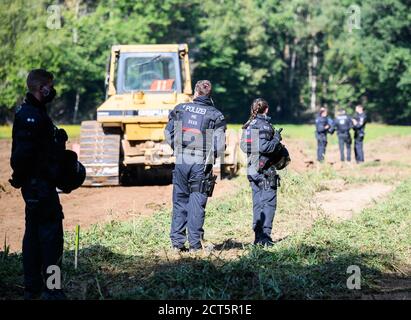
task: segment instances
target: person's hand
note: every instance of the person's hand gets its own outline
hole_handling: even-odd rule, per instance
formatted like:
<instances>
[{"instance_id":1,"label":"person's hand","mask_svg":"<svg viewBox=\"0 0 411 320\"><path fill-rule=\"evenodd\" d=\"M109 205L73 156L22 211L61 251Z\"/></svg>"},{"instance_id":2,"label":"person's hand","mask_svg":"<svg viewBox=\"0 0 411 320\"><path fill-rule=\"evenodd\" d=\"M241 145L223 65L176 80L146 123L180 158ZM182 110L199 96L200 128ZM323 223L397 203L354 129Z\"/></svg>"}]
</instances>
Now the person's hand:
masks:
<instances>
[{"instance_id":1,"label":"person's hand","mask_svg":"<svg viewBox=\"0 0 411 320\"><path fill-rule=\"evenodd\" d=\"M275 130L274 136L274 140L275 139L279 141L282 141L282 137L280 132L282 131L278 130Z\"/></svg>"},{"instance_id":2,"label":"person's hand","mask_svg":"<svg viewBox=\"0 0 411 320\"><path fill-rule=\"evenodd\" d=\"M352 121L353 125L357 125L357 123L358 123L356 119L352 119Z\"/></svg>"},{"instance_id":3,"label":"person's hand","mask_svg":"<svg viewBox=\"0 0 411 320\"><path fill-rule=\"evenodd\" d=\"M56 141L60 143L64 143L68 140L68 136L65 130L63 129L58 129L56 132L55 137Z\"/></svg>"},{"instance_id":4,"label":"person's hand","mask_svg":"<svg viewBox=\"0 0 411 320\"><path fill-rule=\"evenodd\" d=\"M20 176L22 175L17 175L16 172L13 172L11 179L8 180L11 185L15 188L17 189L21 188L23 184L23 180L25 180Z\"/></svg>"},{"instance_id":5,"label":"person's hand","mask_svg":"<svg viewBox=\"0 0 411 320\"><path fill-rule=\"evenodd\" d=\"M13 178L8 180L11 185L15 188L18 189L22 187L22 184L18 181L15 179Z\"/></svg>"},{"instance_id":6,"label":"person's hand","mask_svg":"<svg viewBox=\"0 0 411 320\"><path fill-rule=\"evenodd\" d=\"M330 124L329 126L328 124L323 127L327 130L330 128Z\"/></svg>"}]
</instances>

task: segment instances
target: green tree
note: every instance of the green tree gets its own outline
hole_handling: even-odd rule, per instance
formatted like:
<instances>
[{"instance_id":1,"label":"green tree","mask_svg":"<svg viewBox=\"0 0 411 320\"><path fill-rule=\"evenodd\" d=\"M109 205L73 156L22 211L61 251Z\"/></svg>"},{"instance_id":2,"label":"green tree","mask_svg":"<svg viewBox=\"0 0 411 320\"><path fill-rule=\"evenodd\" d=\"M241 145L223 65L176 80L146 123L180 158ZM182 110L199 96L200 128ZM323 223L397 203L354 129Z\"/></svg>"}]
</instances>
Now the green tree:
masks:
<instances>
[{"instance_id":1,"label":"green tree","mask_svg":"<svg viewBox=\"0 0 411 320\"><path fill-rule=\"evenodd\" d=\"M105 70L110 47L115 44L150 43L189 43L194 81L205 77L213 82L216 101L231 122L244 122L248 116L250 102L257 97L263 97L269 101L275 121L302 121L312 118L312 114L321 104L333 110L338 107L346 107L350 112L357 103L363 102L372 119L395 123L411 123L411 6L409 0L365 0L360 2L361 18L360 29L348 30L349 8L357 2L353 0L286 0L143 0L139 1L115 0L4 0L0 2L0 58L3 63L0 67L0 120L11 118L13 108L24 96L26 75L30 69L44 67L56 74L59 97L53 104L51 110L55 119L68 122L94 117L96 107L103 102Z\"/></svg>"}]
</instances>

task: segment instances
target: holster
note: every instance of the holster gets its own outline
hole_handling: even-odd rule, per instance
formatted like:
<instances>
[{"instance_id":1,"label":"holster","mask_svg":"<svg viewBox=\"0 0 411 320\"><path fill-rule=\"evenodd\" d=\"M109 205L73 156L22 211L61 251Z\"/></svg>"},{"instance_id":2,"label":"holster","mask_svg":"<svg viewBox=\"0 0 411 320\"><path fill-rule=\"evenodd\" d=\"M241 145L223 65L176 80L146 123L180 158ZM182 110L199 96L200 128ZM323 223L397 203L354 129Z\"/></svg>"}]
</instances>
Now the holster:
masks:
<instances>
[{"instance_id":1,"label":"holster","mask_svg":"<svg viewBox=\"0 0 411 320\"><path fill-rule=\"evenodd\" d=\"M271 167L269 168L263 172L264 176L263 181L262 180L259 184L260 187L262 187L267 190L271 188L277 189L276 188L281 186L280 181L281 179L274 168L275 167Z\"/></svg>"},{"instance_id":2,"label":"holster","mask_svg":"<svg viewBox=\"0 0 411 320\"><path fill-rule=\"evenodd\" d=\"M199 192L204 194L208 196L206 197L211 197L216 183L217 176L213 174L212 170L205 175L204 179L198 182L191 183L189 187L190 191L190 193L195 192Z\"/></svg>"},{"instance_id":3,"label":"holster","mask_svg":"<svg viewBox=\"0 0 411 320\"><path fill-rule=\"evenodd\" d=\"M200 188L200 192L205 194L209 197L211 197L213 193L214 188L216 183L217 176L212 174L214 173L211 170L210 172L206 174L204 179L202 181L201 179Z\"/></svg>"}]
</instances>

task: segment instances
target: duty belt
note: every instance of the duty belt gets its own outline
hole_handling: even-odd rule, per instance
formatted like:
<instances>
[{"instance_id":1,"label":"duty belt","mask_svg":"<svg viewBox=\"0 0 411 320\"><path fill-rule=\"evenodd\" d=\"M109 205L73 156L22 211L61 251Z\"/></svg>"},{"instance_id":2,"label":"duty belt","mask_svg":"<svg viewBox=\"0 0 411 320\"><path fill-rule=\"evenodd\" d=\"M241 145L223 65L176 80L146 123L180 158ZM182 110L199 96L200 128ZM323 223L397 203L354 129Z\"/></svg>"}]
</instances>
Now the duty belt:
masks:
<instances>
[{"instance_id":1,"label":"duty belt","mask_svg":"<svg viewBox=\"0 0 411 320\"><path fill-rule=\"evenodd\" d=\"M271 177L265 177L260 181L257 183L258 187L263 188L266 190L270 189L271 188L276 188L281 186L280 180L282 179L280 177L277 173L275 176Z\"/></svg>"},{"instance_id":2,"label":"duty belt","mask_svg":"<svg viewBox=\"0 0 411 320\"><path fill-rule=\"evenodd\" d=\"M201 182L196 182L198 181L191 183L189 185L189 189L190 193L196 192L200 192L201 186Z\"/></svg>"}]
</instances>

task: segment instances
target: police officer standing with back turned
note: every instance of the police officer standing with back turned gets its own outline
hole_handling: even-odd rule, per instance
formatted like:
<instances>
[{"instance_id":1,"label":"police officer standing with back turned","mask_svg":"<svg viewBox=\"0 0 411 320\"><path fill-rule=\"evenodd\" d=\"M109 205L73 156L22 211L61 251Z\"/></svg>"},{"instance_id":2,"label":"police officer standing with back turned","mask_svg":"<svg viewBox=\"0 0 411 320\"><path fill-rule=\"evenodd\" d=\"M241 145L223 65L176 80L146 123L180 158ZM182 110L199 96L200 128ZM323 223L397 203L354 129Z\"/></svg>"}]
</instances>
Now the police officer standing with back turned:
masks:
<instances>
[{"instance_id":1,"label":"police officer standing with back turned","mask_svg":"<svg viewBox=\"0 0 411 320\"><path fill-rule=\"evenodd\" d=\"M317 141L317 160L321 162L324 160L324 156L326 151L327 141L327 134L332 132L333 125L332 121L328 117L328 111L325 107L321 107L315 121L316 130L315 133Z\"/></svg>"},{"instance_id":2,"label":"police officer standing with back turned","mask_svg":"<svg viewBox=\"0 0 411 320\"><path fill-rule=\"evenodd\" d=\"M166 139L173 149L176 157L175 168L173 172L173 212L170 236L173 248L178 251L186 251L186 229L188 233L188 239L191 253L201 249L204 232L203 228L205 216L205 209L208 196L211 196L216 176L211 173L215 157L224 156L226 121L221 112L215 107L211 98L212 86L208 80L201 80L196 83L193 102L179 104L169 113L169 121L165 130Z\"/></svg>"},{"instance_id":3,"label":"police officer standing with back turned","mask_svg":"<svg viewBox=\"0 0 411 320\"><path fill-rule=\"evenodd\" d=\"M344 150L346 147L346 159L349 163L351 160L351 149L352 139L350 134L350 130L352 127L352 121L351 117L347 115L345 109L340 109L334 121L334 127L337 132L340 154L340 159L342 162L345 161L345 157Z\"/></svg>"},{"instance_id":4,"label":"police officer standing with back turned","mask_svg":"<svg viewBox=\"0 0 411 320\"><path fill-rule=\"evenodd\" d=\"M352 119L354 132L354 140L355 142L354 147L354 151L357 164L358 163L364 162L363 140L364 140L366 120L366 115L365 113L362 105L357 105L355 109L356 113L354 115Z\"/></svg>"},{"instance_id":5,"label":"police officer standing with back turned","mask_svg":"<svg viewBox=\"0 0 411 320\"><path fill-rule=\"evenodd\" d=\"M277 188L279 184L279 177L274 167L270 161L271 156L279 152L281 146L280 142L282 139L280 132L274 130L270 122L270 118L267 114L269 110L269 105L264 99L258 98L252 102L250 113L250 118L243 126L243 133L240 146L243 152L247 153L248 164L247 169L247 176L252 189L253 209L253 228L255 235L254 244L258 245L271 246L274 244L271 236L272 228L277 202Z\"/></svg>"},{"instance_id":6,"label":"police officer standing with back turned","mask_svg":"<svg viewBox=\"0 0 411 320\"><path fill-rule=\"evenodd\" d=\"M28 92L22 104L16 110L12 134L12 149L10 162L13 172L10 182L15 188L21 188L22 195L25 202L25 231L22 250L24 275L25 299L34 299L41 295L41 299L52 300L60 300L66 297L60 287L45 288L44 283L50 274L46 271L51 265L55 273L55 266L61 267L61 262L63 251L63 212L56 189L58 172L58 158L64 150L67 139L67 133L62 129L56 129L47 113L46 104L51 102L56 94L53 81L53 75L48 71L41 69L35 69L30 72L27 78Z\"/></svg>"}]
</instances>

